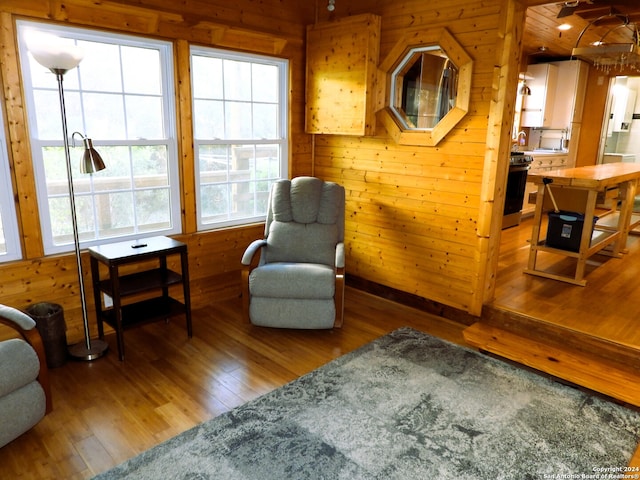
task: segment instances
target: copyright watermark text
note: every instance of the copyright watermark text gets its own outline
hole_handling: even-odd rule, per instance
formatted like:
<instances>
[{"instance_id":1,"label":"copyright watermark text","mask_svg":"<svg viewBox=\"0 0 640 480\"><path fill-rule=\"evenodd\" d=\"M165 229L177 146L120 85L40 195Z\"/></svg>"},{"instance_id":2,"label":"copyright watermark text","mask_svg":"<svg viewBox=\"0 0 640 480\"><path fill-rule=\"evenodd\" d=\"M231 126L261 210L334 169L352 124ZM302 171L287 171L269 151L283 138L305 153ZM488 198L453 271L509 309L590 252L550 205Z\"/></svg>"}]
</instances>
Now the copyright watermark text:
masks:
<instances>
[{"instance_id":1,"label":"copyright watermark text","mask_svg":"<svg viewBox=\"0 0 640 480\"><path fill-rule=\"evenodd\" d=\"M542 478L546 480L616 480L620 479L625 480L640 480L640 467L593 467L592 472L571 474L560 473L556 474L548 473L543 475Z\"/></svg>"}]
</instances>

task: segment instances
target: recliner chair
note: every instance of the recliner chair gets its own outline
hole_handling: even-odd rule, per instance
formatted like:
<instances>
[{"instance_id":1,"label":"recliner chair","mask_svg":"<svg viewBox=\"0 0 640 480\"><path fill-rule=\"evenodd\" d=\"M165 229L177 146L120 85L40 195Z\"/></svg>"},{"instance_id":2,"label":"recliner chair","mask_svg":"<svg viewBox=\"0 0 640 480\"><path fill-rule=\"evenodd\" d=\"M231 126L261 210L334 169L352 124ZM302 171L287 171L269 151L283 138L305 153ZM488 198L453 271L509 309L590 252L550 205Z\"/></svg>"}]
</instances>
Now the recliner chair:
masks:
<instances>
[{"instance_id":1,"label":"recliner chair","mask_svg":"<svg viewBox=\"0 0 640 480\"><path fill-rule=\"evenodd\" d=\"M36 425L52 408L49 379L44 347L34 320L26 314L8 306L0 305L0 323L10 327L20 334L21 338L13 338L0 342L0 447L4 446Z\"/></svg>"},{"instance_id":2,"label":"recliner chair","mask_svg":"<svg viewBox=\"0 0 640 480\"><path fill-rule=\"evenodd\" d=\"M270 192L264 238L251 243L243 255L242 264L243 311L245 319L255 325L282 328L313 329L326 329L343 326L344 273L345 266L344 233L345 194L343 186L313 177L297 177L291 180L281 180L273 184Z\"/></svg>"}]
</instances>

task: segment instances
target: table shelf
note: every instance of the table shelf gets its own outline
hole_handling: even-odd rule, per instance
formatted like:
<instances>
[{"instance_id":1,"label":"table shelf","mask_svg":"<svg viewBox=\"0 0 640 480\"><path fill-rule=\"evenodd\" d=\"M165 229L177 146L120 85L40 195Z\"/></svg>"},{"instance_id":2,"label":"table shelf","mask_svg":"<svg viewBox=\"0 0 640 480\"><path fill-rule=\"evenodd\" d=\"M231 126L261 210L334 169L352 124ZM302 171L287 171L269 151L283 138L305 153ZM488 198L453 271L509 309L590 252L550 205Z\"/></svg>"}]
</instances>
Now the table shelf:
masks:
<instances>
[{"instance_id":1,"label":"table shelf","mask_svg":"<svg viewBox=\"0 0 640 480\"><path fill-rule=\"evenodd\" d=\"M119 293L121 297L129 296L178 284L182 283L182 277L180 274L168 269L165 271L159 268L127 275L119 277ZM110 279L100 281L100 290L110 296L113 296L112 283Z\"/></svg>"},{"instance_id":2,"label":"table shelf","mask_svg":"<svg viewBox=\"0 0 640 480\"><path fill-rule=\"evenodd\" d=\"M586 252L586 256L590 256L600 251L617 240L620 232L608 230L600 230L597 225L593 230L590 245ZM538 241L537 249L540 251L545 251L559 254L571 257L580 258L580 252L576 252L559 248L547 246L545 240Z\"/></svg>"},{"instance_id":3,"label":"table shelf","mask_svg":"<svg viewBox=\"0 0 640 480\"><path fill-rule=\"evenodd\" d=\"M604 229L616 230L619 220L620 212L616 210L608 215L601 217L598 222L597 226ZM629 226L630 232L637 228L640 224L640 213L632 212L630 219Z\"/></svg>"},{"instance_id":4,"label":"table shelf","mask_svg":"<svg viewBox=\"0 0 640 480\"><path fill-rule=\"evenodd\" d=\"M172 298L157 297L126 305L121 307L121 327L125 330L148 323L150 323L186 313L186 309L184 304ZM116 312L112 307L108 309L102 310L101 314L104 321L113 328L117 327Z\"/></svg>"}]
</instances>

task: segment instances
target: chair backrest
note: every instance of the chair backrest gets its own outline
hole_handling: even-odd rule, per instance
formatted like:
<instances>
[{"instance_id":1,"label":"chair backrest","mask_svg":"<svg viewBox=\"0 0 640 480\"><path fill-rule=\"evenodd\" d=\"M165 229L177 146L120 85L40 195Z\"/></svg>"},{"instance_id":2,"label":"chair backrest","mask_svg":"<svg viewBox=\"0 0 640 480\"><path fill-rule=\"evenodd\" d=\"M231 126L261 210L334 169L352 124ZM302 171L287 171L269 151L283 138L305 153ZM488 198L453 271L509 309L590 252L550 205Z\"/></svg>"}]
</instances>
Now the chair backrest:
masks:
<instances>
[{"instance_id":1,"label":"chair backrest","mask_svg":"<svg viewBox=\"0 0 640 480\"><path fill-rule=\"evenodd\" d=\"M265 262L297 262L320 263L333 266L335 262L335 248L337 243L344 241L344 226L345 196L344 187L332 182L327 182L314 177L297 177L291 180L281 180L273 184L270 194L265 231L268 246L265 253Z\"/></svg>"}]
</instances>

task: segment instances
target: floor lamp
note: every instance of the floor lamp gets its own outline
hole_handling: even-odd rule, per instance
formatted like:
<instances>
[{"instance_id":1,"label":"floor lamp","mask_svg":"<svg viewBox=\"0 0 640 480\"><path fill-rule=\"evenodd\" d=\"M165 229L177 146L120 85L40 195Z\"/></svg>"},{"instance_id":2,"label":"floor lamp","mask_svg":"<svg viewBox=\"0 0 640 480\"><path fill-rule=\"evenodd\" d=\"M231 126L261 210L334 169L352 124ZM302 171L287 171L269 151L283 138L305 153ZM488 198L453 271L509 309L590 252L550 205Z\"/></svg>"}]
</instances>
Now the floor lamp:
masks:
<instances>
[{"instance_id":1,"label":"floor lamp","mask_svg":"<svg viewBox=\"0 0 640 480\"><path fill-rule=\"evenodd\" d=\"M60 104L67 174L76 260L78 272L85 341L72 345L69 349L69 353L73 358L90 361L101 357L108 350L108 344L101 339L92 340L90 336L81 258L72 173L63 86L63 77L66 72L76 67L83 58L83 52L81 48L72 44L63 44L56 37L37 42L29 42L29 50L37 62L55 74L58 84L59 100ZM91 140L83 136L85 150L80 170L84 173L91 173L104 169L105 165L99 155L93 148ZM77 134L82 135L74 131L74 136Z\"/></svg>"}]
</instances>

